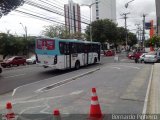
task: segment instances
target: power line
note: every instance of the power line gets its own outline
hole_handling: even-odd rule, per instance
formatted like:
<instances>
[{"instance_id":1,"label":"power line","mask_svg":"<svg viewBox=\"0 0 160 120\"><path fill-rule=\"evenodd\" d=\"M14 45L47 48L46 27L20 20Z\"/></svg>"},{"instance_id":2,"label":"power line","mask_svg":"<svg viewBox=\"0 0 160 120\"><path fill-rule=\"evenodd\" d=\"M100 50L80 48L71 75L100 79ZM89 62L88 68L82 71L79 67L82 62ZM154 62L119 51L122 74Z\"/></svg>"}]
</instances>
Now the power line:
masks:
<instances>
[{"instance_id":1,"label":"power line","mask_svg":"<svg viewBox=\"0 0 160 120\"><path fill-rule=\"evenodd\" d=\"M40 20L44 20L57 23L62 25L66 25L64 23L57 21L53 19L48 18L37 15L30 13L19 10L15 10L16 12L30 16L35 17L33 18L38 18ZM80 30L86 30L84 29L80 28L82 29ZM73 27L73 26L72 25L72 27Z\"/></svg>"},{"instance_id":2,"label":"power line","mask_svg":"<svg viewBox=\"0 0 160 120\"><path fill-rule=\"evenodd\" d=\"M59 12L55 10L53 10L50 8L49 7L38 4L35 4L37 3L27 1L26 4L36 7L40 9L46 10L46 11L57 14L64 17L64 14ZM67 18L72 19L79 22L89 25L89 23L83 22L85 21L77 20L72 18L66 17Z\"/></svg>"},{"instance_id":3,"label":"power line","mask_svg":"<svg viewBox=\"0 0 160 120\"><path fill-rule=\"evenodd\" d=\"M60 10L64 12L64 8L63 10L59 5L55 6L55 3L51 2L49 3L45 1L41 0L37 0L40 1L42 3L47 4L48 7L48 5L52 7ZM88 21L90 21L86 18L84 16L83 18L81 14L81 16L79 15L74 15L80 17L82 17L80 18ZM26 2L26 3L29 2L36 4L38 4L29 0L27 1ZM67 12L69 12L68 10ZM49 0L47 0L47 1L48 1ZM52 4L51 5L51 3L52 3ZM40 4L39 3L39 5L40 5ZM46 7L46 6L45 5L45 7ZM57 8L57 6L58 6L58 7ZM64 6L63 5L63 7L64 7ZM64 14L64 13L63 12L63 14ZM71 13L70 12L70 14L71 14Z\"/></svg>"}]
</instances>

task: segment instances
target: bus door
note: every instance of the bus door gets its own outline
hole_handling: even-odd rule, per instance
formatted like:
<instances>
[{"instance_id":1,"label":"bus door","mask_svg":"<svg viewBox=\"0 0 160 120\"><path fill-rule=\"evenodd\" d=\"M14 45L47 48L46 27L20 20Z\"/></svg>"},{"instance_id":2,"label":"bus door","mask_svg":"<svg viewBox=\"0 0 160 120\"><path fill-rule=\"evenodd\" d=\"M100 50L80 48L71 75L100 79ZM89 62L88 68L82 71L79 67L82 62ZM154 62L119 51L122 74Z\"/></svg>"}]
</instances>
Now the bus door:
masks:
<instances>
[{"instance_id":1,"label":"bus door","mask_svg":"<svg viewBox=\"0 0 160 120\"><path fill-rule=\"evenodd\" d=\"M70 45L67 41L65 44L65 50L64 48L65 56L65 65L67 69L71 68L71 63L70 59L71 61L70 54Z\"/></svg>"},{"instance_id":2,"label":"bus door","mask_svg":"<svg viewBox=\"0 0 160 120\"><path fill-rule=\"evenodd\" d=\"M89 45L85 44L84 49L84 65L88 65L88 46Z\"/></svg>"}]
</instances>

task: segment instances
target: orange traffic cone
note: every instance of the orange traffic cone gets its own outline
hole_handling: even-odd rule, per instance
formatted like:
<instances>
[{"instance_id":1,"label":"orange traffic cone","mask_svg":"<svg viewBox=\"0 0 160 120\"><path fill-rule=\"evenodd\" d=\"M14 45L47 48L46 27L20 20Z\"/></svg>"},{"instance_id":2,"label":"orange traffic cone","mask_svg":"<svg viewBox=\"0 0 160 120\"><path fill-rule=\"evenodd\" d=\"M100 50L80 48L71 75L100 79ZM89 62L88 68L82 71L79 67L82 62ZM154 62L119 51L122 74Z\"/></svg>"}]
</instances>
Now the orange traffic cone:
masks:
<instances>
[{"instance_id":1,"label":"orange traffic cone","mask_svg":"<svg viewBox=\"0 0 160 120\"><path fill-rule=\"evenodd\" d=\"M101 109L98 101L98 97L96 93L96 88L92 88L92 94L91 101L90 114L90 118L93 119L101 119L102 117Z\"/></svg>"},{"instance_id":2,"label":"orange traffic cone","mask_svg":"<svg viewBox=\"0 0 160 120\"><path fill-rule=\"evenodd\" d=\"M8 119L6 120L13 120L15 117L15 115L12 109L12 105L11 102L8 102L6 105L7 113L5 117Z\"/></svg>"},{"instance_id":3,"label":"orange traffic cone","mask_svg":"<svg viewBox=\"0 0 160 120\"><path fill-rule=\"evenodd\" d=\"M55 109L53 112L53 113L55 120L61 120L61 118L60 113L58 109Z\"/></svg>"}]
</instances>

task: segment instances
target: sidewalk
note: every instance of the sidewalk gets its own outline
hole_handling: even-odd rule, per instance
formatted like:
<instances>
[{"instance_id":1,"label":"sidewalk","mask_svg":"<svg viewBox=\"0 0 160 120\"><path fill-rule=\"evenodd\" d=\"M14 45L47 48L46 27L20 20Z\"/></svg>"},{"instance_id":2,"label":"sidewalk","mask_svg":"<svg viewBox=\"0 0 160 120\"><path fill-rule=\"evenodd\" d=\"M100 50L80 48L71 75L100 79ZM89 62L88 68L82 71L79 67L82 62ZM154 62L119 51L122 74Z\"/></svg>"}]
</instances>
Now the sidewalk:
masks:
<instances>
[{"instance_id":1,"label":"sidewalk","mask_svg":"<svg viewBox=\"0 0 160 120\"><path fill-rule=\"evenodd\" d=\"M150 114L160 114L160 65L159 63L155 63L157 64L154 64L154 68L153 73L151 86L150 91L150 93L148 107L147 113Z\"/></svg>"}]
</instances>

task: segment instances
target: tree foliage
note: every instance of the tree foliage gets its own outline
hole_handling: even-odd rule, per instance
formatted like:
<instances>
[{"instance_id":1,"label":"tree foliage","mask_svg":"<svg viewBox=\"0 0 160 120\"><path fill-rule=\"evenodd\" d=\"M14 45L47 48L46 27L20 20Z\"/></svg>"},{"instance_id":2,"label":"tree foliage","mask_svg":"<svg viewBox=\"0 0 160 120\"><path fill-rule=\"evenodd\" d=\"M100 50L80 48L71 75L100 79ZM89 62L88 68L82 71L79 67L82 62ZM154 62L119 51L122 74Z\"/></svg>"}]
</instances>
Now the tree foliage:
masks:
<instances>
[{"instance_id":1,"label":"tree foliage","mask_svg":"<svg viewBox=\"0 0 160 120\"><path fill-rule=\"evenodd\" d=\"M42 32L43 35L53 38L56 37L58 37L62 39L84 39L84 37L85 35L79 32L77 32L73 34L69 33L69 31L67 31L65 26L61 25L55 25L57 26L53 25L48 25L50 26L44 26L44 30Z\"/></svg>"},{"instance_id":2,"label":"tree foliage","mask_svg":"<svg viewBox=\"0 0 160 120\"><path fill-rule=\"evenodd\" d=\"M160 47L160 36L153 36L153 37L149 39L149 45L155 47L153 46Z\"/></svg>"},{"instance_id":3,"label":"tree foliage","mask_svg":"<svg viewBox=\"0 0 160 120\"><path fill-rule=\"evenodd\" d=\"M31 37L29 36L27 40L23 37L14 36L10 34L0 33L0 54L4 55L3 56L4 59L7 55L27 55L27 51L29 48L29 52L34 52L35 46L34 48L35 44L35 37Z\"/></svg>"},{"instance_id":4,"label":"tree foliage","mask_svg":"<svg viewBox=\"0 0 160 120\"><path fill-rule=\"evenodd\" d=\"M113 22L107 19L103 19L105 20L98 20L91 23L92 31L92 35L93 41L97 41L103 43L107 42L112 43L116 36L115 36L117 31L116 27L118 26ZM90 39L89 35L90 37L90 32L89 25L86 30L87 37L88 41Z\"/></svg>"},{"instance_id":5,"label":"tree foliage","mask_svg":"<svg viewBox=\"0 0 160 120\"><path fill-rule=\"evenodd\" d=\"M24 0L0 0L0 17L7 14L11 11L15 9L19 6L23 4L24 2Z\"/></svg>"},{"instance_id":6,"label":"tree foliage","mask_svg":"<svg viewBox=\"0 0 160 120\"><path fill-rule=\"evenodd\" d=\"M137 39L135 34L132 33L125 30L126 29L122 27L118 27L117 24L116 24L110 20L106 19L102 20L99 20L92 22L91 27L92 25L92 35L93 41L101 42L102 44L106 42L113 44L116 49L117 49L117 46L121 44L122 45L126 45L126 32L128 32L128 43L131 47L132 46L137 43ZM87 40L91 39L90 38L90 30L88 25L87 28L85 32L86 32L87 36Z\"/></svg>"}]
</instances>

